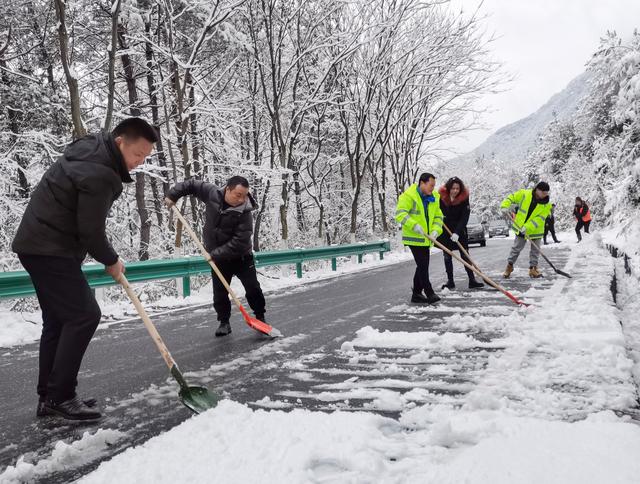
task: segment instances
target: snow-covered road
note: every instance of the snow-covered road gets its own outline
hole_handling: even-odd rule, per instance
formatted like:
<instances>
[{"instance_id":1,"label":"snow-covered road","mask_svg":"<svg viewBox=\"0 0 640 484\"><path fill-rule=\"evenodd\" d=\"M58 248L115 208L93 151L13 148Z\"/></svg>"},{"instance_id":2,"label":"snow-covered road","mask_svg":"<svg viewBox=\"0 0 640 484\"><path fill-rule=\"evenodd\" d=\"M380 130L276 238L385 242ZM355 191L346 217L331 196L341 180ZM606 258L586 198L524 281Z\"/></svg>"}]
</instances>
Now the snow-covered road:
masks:
<instances>
[{"instance_id":1,"label":"snow-covered road","mask_svg":"<svg viewBox=\"0 0 640 484\"><path fill-rule=\"evenodd\" d=\"M507 288L534 305L520 309L494 290L443 292L440 305L424 308L406 304L411 264L400 264L320 283L270 298L270 318L287 337L271 342L260 341L236 322L232 340L213 340L209 312L203 309L162 318L157 322L190 382L204 384L225 394L226 400L213 410L193 418L176 404L174 383L164 378L161 365L139 329L128 324L101 333L82 379L102 398L111 398L103 423L81 430L32 421L31 408L14 423L1 419L3 440L10 443L0 454L6 468L0 479L76 478L126 447L132 447L87 476L86 482L184 482L194 480L233 482L608 482L635 483L639 474L640 429L632 422L637 410L637 388L633 378L633 365L610 290L614 261L595 239L579 246L563 244L546 248L551 260L575 276L566 280L547 271L544 280L532 281L526 276L526 259L521 260ZM509 241L491 241L486 249L474 249L472 256L494 276L501 271ZM26 347L12 355L24 365L23 376L33 369L33 350ZM443 273L441 256L434 256L433 281L441 284ZM116 350L125 362L107 370ZM45 425L54 435L44 439ZM20 418L29 431L19 430Z\"/></svg>"}]
</instances>

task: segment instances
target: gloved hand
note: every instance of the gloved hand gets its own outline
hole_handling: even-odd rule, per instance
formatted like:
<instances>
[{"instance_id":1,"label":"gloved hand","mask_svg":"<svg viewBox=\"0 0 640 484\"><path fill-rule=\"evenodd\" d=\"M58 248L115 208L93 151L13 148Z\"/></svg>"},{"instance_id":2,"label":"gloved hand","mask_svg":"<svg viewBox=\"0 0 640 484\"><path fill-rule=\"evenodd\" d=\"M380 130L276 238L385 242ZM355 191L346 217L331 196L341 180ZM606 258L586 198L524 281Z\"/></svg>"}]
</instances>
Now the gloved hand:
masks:
<instances>
[{"instance_id":1,"label":"gloved hand","mask_svg":"<svg viewBox=\"0 0 640 484\"><path fill-rule=\"evenodd\" d=\"M525 237L526 235L526 228L523 226L519 228L518 235Z\"/></svg>"},{"instance_id":2,"label":"gloved hand","mask_svg":"<svg viewBox=\"0 0 640 484\"><path fill-rule=\"evenodd\" d=\"M430 235L432 239L437 239L438 235L438 232L434 230L435 231L432 231Z\"/></svg>"},{"instance_id":3,"label":"gloved hand","mask_svg":"<svg viewBox=\"0 0 640 484\"><path fill-rule=\"evenodd\" d=\"M513 221L515 217L513 212L512 212L510 208L502 208L501 211L505 219L510 220L508 221Z\"/></svg>"},{"instance_id":4,"label":"gloved hand","mask_svg":"<svg viewBox=\"0 0 640 484\"><path fill-rule=\"evenodd\" d=\"M457 243L459 239L459 235L457 233L453 233L450 238L453 243Z\"/></svg>"},{"instance_id":5,"label":"gloved hand","mask_svg":"<svg viewBox=\"0 0 640 484\"><path fill-rule=\"evenodd\" d=\"M420 224L415 224L413 228L413 231L417 233L422 235L426 235L424 230Z\"/></svg>"}]
</instances>

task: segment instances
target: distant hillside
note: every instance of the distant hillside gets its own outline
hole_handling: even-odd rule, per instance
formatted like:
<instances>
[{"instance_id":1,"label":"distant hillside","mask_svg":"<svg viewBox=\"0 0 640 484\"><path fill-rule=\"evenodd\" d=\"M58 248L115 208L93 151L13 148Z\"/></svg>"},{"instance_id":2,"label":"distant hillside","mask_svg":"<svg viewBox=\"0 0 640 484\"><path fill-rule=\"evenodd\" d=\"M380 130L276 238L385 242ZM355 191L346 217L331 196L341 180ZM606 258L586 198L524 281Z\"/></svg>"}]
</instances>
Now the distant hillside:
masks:
<instances>
[{"instance_id":1,"label":"distant hillside","mask_svg":"<svg viewBox=\"0 0 640 484\"><path fill-rule=\"evenodd\" d=\"M487 158L495 158L504 163L523 160L528 151L532 149L538 135L553 118L554 114L561 120L565 120L573 116L583 96L587 93L590 74L585 72L571 81L565 89L551 97L548 102L534 113L522 119L501 128L488 137L486 141L472 151L453 159L447 163L457 167L471 162L481 155Z\"/></svg>"}]
</instances>

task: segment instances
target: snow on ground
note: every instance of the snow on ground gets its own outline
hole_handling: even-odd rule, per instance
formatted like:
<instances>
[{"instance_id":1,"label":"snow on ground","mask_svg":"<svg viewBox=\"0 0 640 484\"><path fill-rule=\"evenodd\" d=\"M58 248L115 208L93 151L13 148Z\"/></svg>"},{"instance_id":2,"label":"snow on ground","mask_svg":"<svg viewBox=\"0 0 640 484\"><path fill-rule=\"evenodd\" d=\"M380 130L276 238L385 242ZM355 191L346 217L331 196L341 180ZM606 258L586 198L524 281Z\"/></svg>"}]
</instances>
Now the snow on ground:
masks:
<instances>
[{"instance_id":1,"label":"snow on ground","mask_svg":"<svg viewBox=\"0 0 640 484\"><path fill-rule=\"evenodd\" d=\"M101 429L93 433L85 432L82 438L69 444L62 441L57 442L50 456L39 461L35 464L27 463L21 457L15 466L9 466L0 476L0 482L6 484L24 482L33 482L60 470L71 467L78 467L96 460L112 445L125 436L124 433L114 430L107 430Z\"/></svg>"},{"instance_id":2,"label":"snow on ground","mask_svg":"<svg viewBox=\"0 0 640 484\"><path fill-rule=\"evenodd\" d=\"M342 258L337 267L337 271L331 271L330 261L318 262L314 264L315 270L306 270L301 278L297 278L295 272L283 267L267 267L258 269L260 283L264 292L268 294L286 288L294 289L312 281L326 281L343 274L353 273L369 268L380 267L405 261L411 258L410 252L400 250L386 253L382 262L377 253L364 255L361 265L350 259L345 262ZM5 302L5 307L0 307L0 348L13 346L37 341L41 333L42 321L40 312L22 312L10 311ZM210 282L187 298L168 296L162 297L148 308L151 317L155 314L152 308L179 309L201 305L210 305L212 301L212 288ZM98 297L103 316L103 322L98 329L103 330L113 324L128 320L137 320L138 316L130 302L109 302ZM244 296L244 288L236 277L232 282L231 287L240 297ZM155 315L168 311L156 312ZM140 284L131 284L135 287Z\"/></svg>"},{"instance_id":3,"label":"snow on ground","mask_svg":"<svg viewBox=\"0 0 640 484\"><path fill-rule=\"evenodd\" d=\"M40 313L25 313L13 312L6 308L0 307L0 348L8 347L21 344L30 343L39 339L42 329L42 321Z\"/></svg>"},{"instance_id":4,"label":"snow on ground","mask_svg":"<svg viewBox=\"0 0 640 484\"><path fill-rule=\"evenodd\" d=\"M495 412L431 411L442 420L433 423L422 418L417 426L409 414L407 423L367 413L323 413L297 409L290 412L255 410L231 401L223 401L216 409L191 419L168 433L153 439L141 447L128 450L83 479L79 483L204 482L240 483L245 482L301 483L308 482L367 482L500 483L635 482L640 469L636 451L640 448L640 430L606 412L577 423L539 421L534 419L508 417Z\"/></svg>"},{"instance_id":5,"label":"snow on ground","mask_svg":"<svg viewBox=\"0 0 640 484\"><path fill-rule=\"evenodd\" d=\"M574 279L559 278L534 290L536 304L529 308L512 308L510 312L462 313L443 318L441 333L388 331L365 325L337 350L350 362L366 361L370 364L337 385L316 385L318 392L310 395L284 395L283 401L267 396L252 406L227 401L136 448L131 448L102 465L80 482L159 483L200 481L255 482L516 483L637 483L640 475L640 427L626 412L637 404L638 394L633 377L639 368L632 358L639 348L630 348L620 323L626 314L615 306L609 286L617 262L604 249L598 236L573 245L566 269ZM433 391L457 386L442 379L450 363L458 372L466 363L464 353L483 342L471 336L446 334L454 328L471 328L474 324L478 333L497 334L492 349L483 349L486 364L469 365L467 378L452 392ZM330 401L344 400L346 411L320 412L301 409L283 410L293 397ZM435 363L434 371L421 373L422 380L398 379L389 375L405 375L410 361ZM313 355L305 361L291 362L292 377L308 380L313 373L310 363L319 356ZM372 400L360 408L400 412L396 419L350 408L348 398ZM619 297L640 293L637 279L628 278ZM463 358L456 363L447 359L451 352L462 352ZM402 309L395 307L389 314L398 314Z\"/></svg>"},{"instance_id":6,"label":"snow on ground","mask_svg":"<svg viewBox=\"0 0 640 484\"><path fill-rule=\"evenodd\" d=\"M627 343L627 347L634 362L633 372L636 384L640 386L640 317L640 288L637 283L640 279L640 225L629 226L627 233L622 233L618 230L610 230L602 234L603 241L621 252L625 256L615 259L615 266L617 289L617 303L621 311L620 317L623 324L623 330Z\"/></svg>"}]
</instances>

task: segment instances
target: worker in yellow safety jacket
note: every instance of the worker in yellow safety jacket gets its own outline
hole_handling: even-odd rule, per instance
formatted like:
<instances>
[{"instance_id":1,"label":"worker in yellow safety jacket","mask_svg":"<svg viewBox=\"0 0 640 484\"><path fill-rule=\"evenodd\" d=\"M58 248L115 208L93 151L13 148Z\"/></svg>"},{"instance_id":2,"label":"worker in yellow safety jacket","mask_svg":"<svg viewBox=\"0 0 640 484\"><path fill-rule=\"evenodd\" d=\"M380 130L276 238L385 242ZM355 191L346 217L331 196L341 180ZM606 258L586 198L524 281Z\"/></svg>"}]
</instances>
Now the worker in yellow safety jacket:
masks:
<instances>
[{"instance_id":1,"label":"worker in yellow safety jacket","mask_svg":"<svg viewBox=\"0 0 640 484\"><path fill-rule=\"evenodd\" d=\"M549 194L550 188L547 182L541 181L532 189L521 189L507 196L501 203L501 209L506 217L512 222L512 227L516 234L515 240L510 252L507 265L503 277L509 278L514 269L514 265L527 240L539 247L544 234L545 221L551 214L552 206L549 202ZM542 273L538 269L539 250L531 246L529 256L529 277L534 278L542 277Z\"/></svg>"},{"instance_id":2,"label":"worker in yellow safety jacket","mask_svg":"<svg viewBox=\"0 0 640 484\"><path fill-rule=\"evenodd\" d=\"M430 248L433 243L427 235L434 239L441 235L443 230L443 216L439 201L439 193L435 190L435 176L430 173L422 173L417 184L413 184L399 196L395 216L396 220L401 226L403 244L409 247L415 260L416 266L413 283L411 303L432 304L437 302L441 299L436 295L429 280L429 268Z\"/></svg>"}]
</instances>

